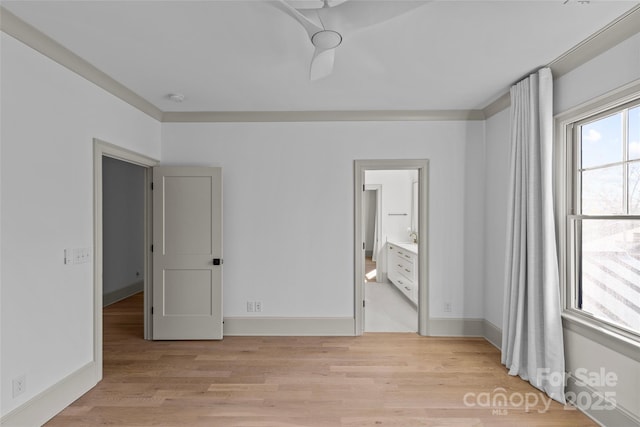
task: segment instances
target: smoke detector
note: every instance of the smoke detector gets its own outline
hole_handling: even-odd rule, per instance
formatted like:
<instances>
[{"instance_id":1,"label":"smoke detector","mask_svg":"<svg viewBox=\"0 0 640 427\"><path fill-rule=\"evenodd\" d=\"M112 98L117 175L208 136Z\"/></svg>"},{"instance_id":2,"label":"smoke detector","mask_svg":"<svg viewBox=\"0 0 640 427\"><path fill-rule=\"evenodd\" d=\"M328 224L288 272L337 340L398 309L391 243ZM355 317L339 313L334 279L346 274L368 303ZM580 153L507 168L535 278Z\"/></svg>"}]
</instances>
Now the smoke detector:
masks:
<instances>
[{"instance_id":1,"label":"smoke detector","mask_svg":"<svg viewBox=\"0 0 640 427\"><path fill-rule=\"evenodd\" d=\"M174 94L168 94L167 97L170 100L174 102L179 103L183 102L185 100L185 96L182 94L176 93L172 93Z\"/></svg>"}]
</instances>

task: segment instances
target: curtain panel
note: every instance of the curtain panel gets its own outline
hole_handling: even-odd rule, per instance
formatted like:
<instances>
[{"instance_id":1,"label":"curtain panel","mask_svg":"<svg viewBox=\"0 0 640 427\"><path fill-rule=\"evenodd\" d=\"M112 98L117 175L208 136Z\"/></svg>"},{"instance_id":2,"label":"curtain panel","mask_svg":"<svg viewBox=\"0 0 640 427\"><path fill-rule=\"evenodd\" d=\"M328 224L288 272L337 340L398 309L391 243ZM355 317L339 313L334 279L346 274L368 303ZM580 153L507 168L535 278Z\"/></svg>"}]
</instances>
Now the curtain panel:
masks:
<instances>
[{"instance_id":1,"label":"curtain panel","mask_svg":"<svg viewBox=\"0 0 640 427\"><path fill-rule=\"evenodd\" d=\"M507 223L507 242L502 349L502 362L509 370L509 374L519 376L561 403L565 403L564 384L565 366L558 266L553 203L552 173L553 127L553 79L549 68L544 68L511 87L511 133L510 188Z\"/></svg>"}]
</instances>

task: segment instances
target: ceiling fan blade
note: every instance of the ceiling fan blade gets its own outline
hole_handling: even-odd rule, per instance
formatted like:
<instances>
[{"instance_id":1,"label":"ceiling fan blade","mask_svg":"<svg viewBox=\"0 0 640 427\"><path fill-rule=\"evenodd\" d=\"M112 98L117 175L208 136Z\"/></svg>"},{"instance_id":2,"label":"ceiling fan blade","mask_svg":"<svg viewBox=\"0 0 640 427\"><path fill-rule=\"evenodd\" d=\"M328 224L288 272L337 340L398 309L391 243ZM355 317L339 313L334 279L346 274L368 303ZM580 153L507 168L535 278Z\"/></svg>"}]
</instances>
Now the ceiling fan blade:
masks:
<instances>
[{"instance_id":1,"label":"ceiling fan blade","mask_svg":"<svg viewBox=\"0 0 640 427\"><path fill-rule=\"evenodd\" d=\"M387 21L424 5L430 2L430 0L402 0L386 1L378 0L374 1L358 0L349 0L332 7L317 9L320 19L325 27L343 33L350 33L377 24Z\"/></svg>"},{"instance_id":2,"label":"ceiling fan blade","mask_svg":"<svg viewBox=\"0 0 640 427\"><path fill-rule=\"evenodd\" d=\"M284 0L276 0L278 1L272 2L273 6L284 12L290 16L295 19L304 27L308 34L310 39L315 33L323 30L323 28L312 21L306 16L301 13L296 9L291 6Z\"/></svg>"},{"instance_id":3,"label":"ceiling fan blade","mask_svg":"<svg viewBox=\"0 0 640 427\"><path fill-rule=\"evenodd\" d=\"M333 69L335 53L335 49L328 49L324 50L316 49L313 57L311 62L310 73L310 80L313 81L323 78L331 74Z\"/></svg>"}]
</instances>

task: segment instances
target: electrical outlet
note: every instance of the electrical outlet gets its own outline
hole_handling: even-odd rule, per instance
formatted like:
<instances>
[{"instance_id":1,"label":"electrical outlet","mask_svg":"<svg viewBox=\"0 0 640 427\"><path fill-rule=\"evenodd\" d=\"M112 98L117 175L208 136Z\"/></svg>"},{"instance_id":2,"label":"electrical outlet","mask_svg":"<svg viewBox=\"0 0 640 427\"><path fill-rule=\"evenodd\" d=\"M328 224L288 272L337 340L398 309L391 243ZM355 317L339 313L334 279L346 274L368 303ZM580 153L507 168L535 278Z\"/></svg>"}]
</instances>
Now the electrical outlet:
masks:
<instances>
[{"instance_id":1,"label":"electrical outlet","mask_svg":"<svg viewBox=\"0 0 640 427\"><path fill-rule=\"evenodd\" d=\"M246 306L247 313L248 312L255 312L256 310L256 305L254 301L247 301Z\"/></svg>"},{"instance_id":2,"label":"electrical outlet","mask_svg":"<svg viewBox=\"0 0 640 427\"><path fill-rule=\"evenodd\" d=\"M452 304L449 302L445 302L444 305L444 312L450 313L452 310Z\"/></svg>"},{"instance_id":3,"label":"electrical outlet","mask_svg":"<svg viewBox=\"0 0 640 427\"><path fill-rule=\"evenodd\" d=\"M255 301L255 312L262 312L262 301Z\"/></svg>"},{"instance_id":4,"label":"electrical outlet","mask_svg":"<svg viewBox=\"0 0 640 427\"><path fill-rule=\"evenodd\" d=\"M12 383L13 389L13 394L12 392L13 398L15 398L22 394L26 391L26 375L24 374L18 377L13 379Z\"/></svg>"}]
</instances>

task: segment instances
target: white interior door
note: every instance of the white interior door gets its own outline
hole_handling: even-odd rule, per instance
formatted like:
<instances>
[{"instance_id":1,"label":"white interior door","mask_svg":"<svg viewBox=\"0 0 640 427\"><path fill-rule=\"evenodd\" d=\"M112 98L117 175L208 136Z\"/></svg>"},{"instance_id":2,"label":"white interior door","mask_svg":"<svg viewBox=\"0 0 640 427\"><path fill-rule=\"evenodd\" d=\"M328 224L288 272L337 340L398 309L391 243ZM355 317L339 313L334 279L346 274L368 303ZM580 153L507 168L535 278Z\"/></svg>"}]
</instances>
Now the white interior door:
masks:
<instances>
[{"instance_id":1,"label":"white interior door","mask_svg":"<svg viewBox=\"0 0 640 427\"><path fill-rule=\"evenodd\" d=\"M222 339L222 320L222 169L205 167L155 167L153 174L153 340L203 339Z\"/></svg>"}]
</instances>

